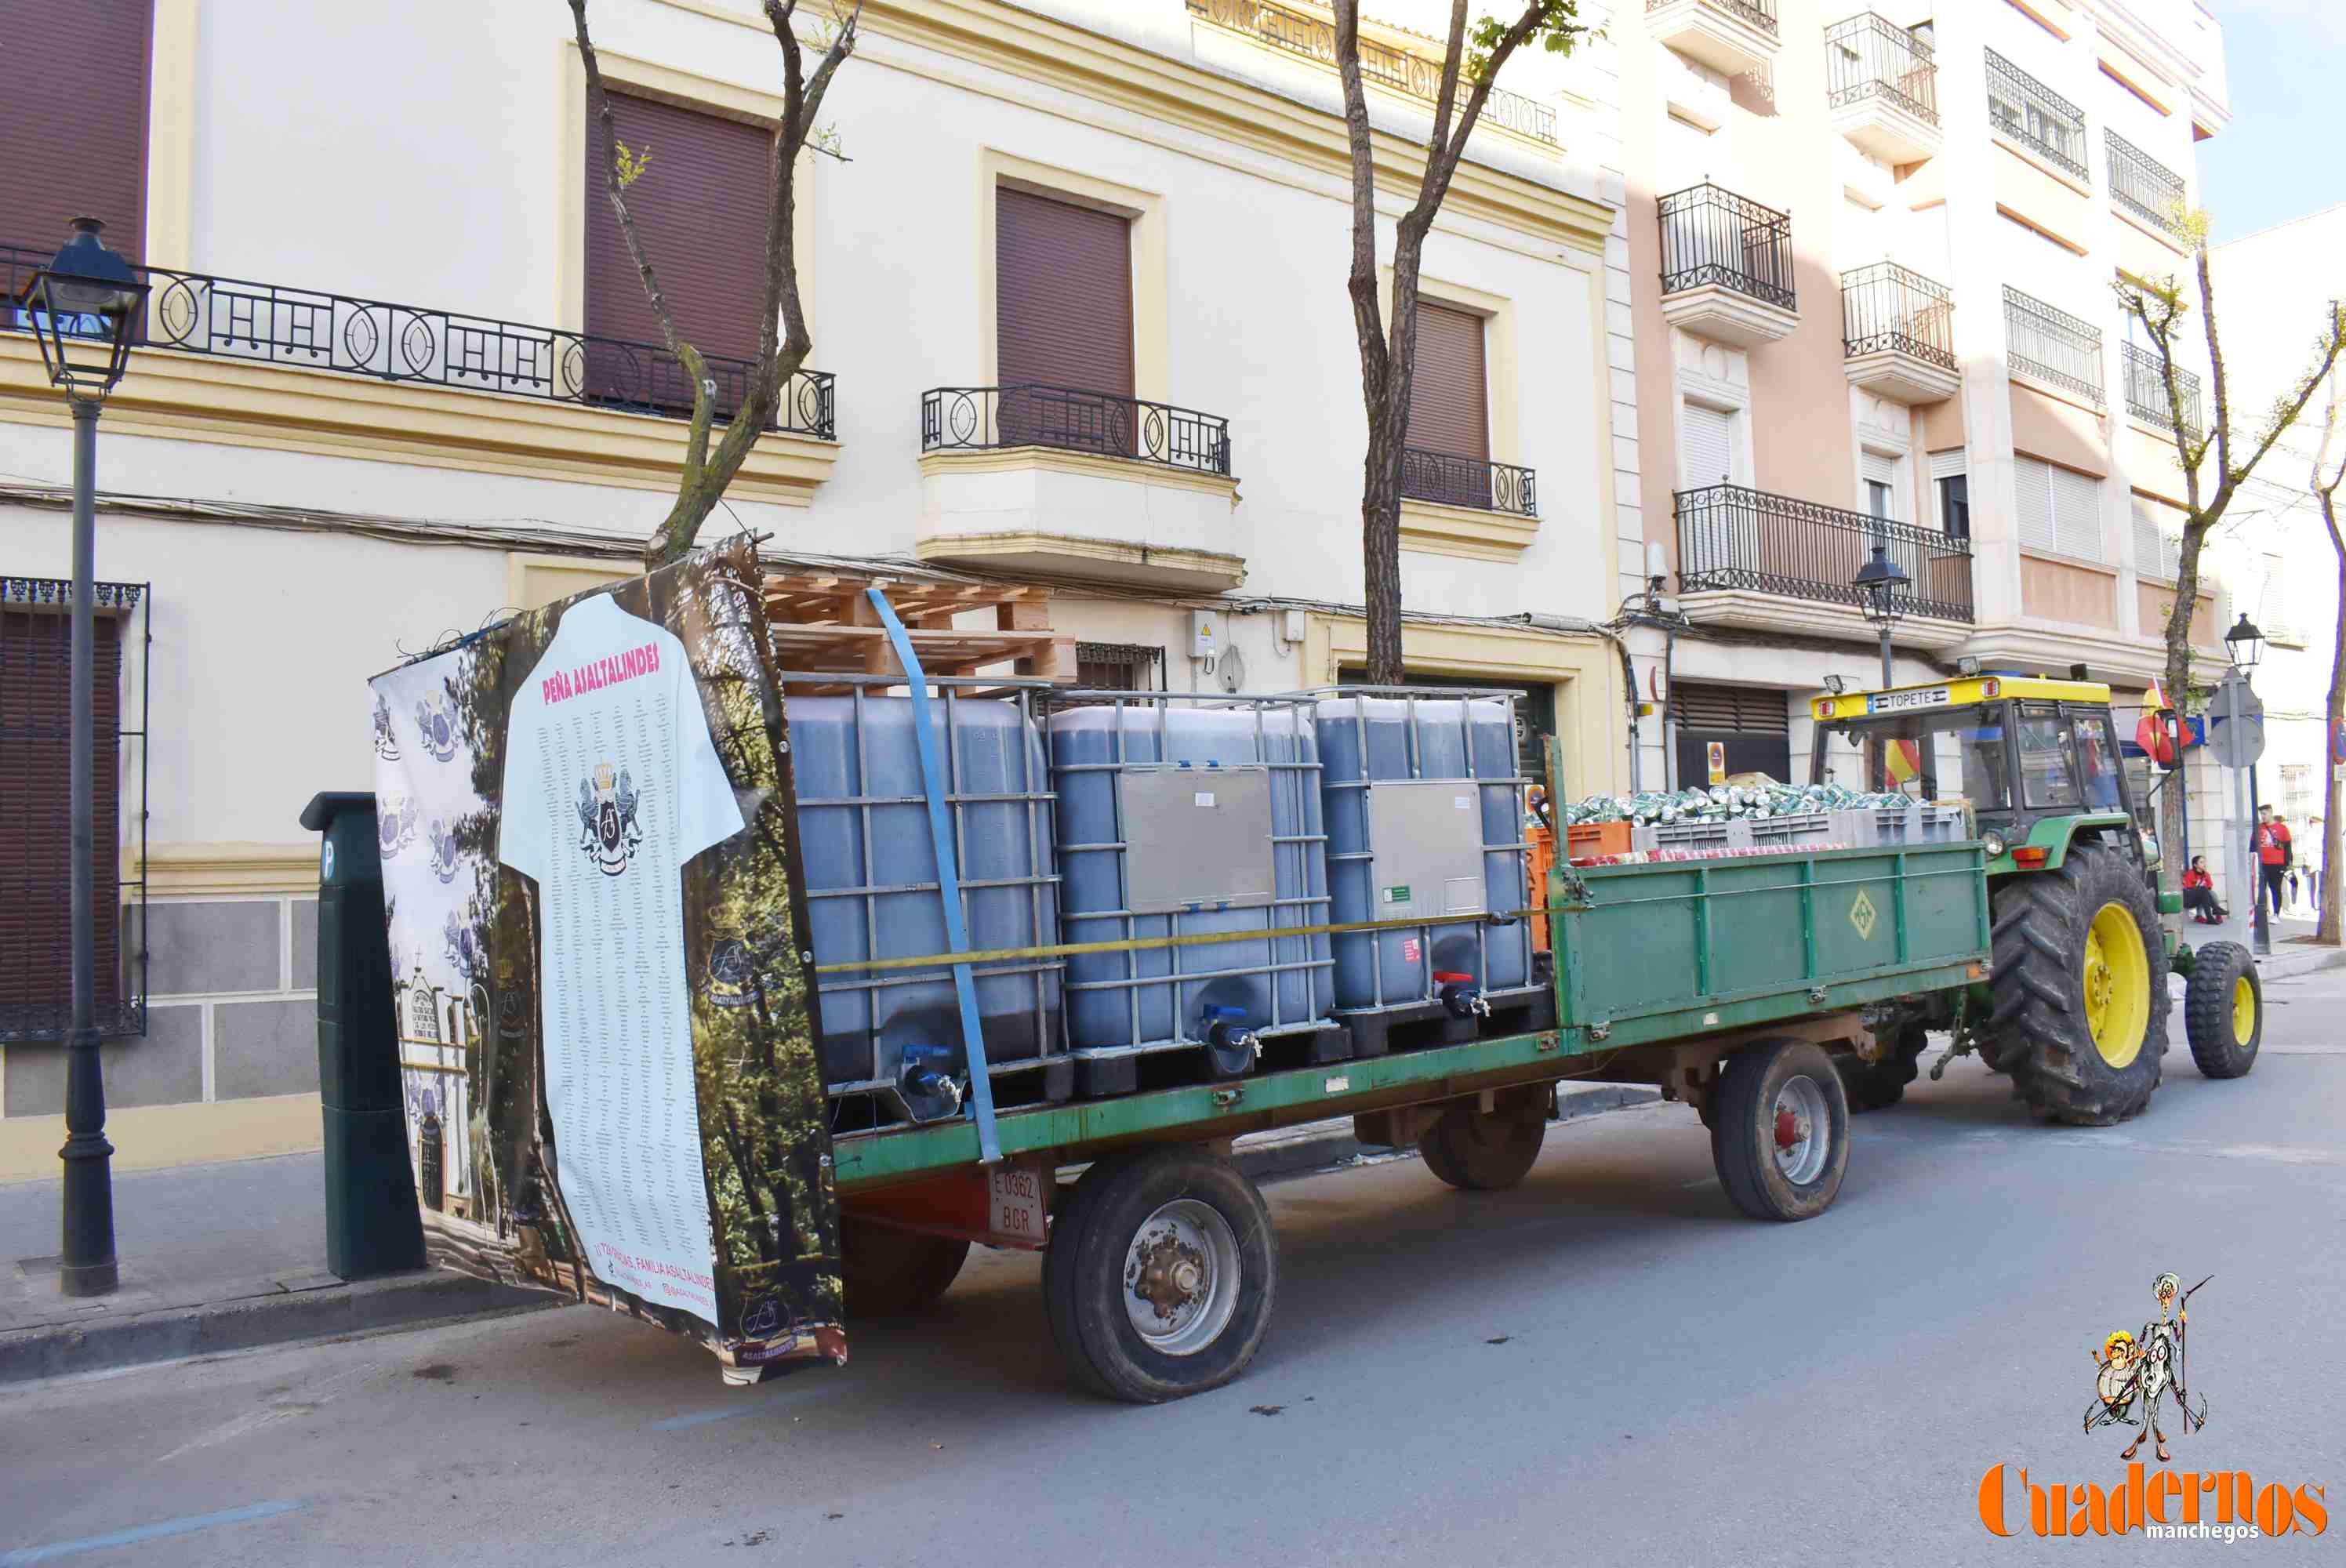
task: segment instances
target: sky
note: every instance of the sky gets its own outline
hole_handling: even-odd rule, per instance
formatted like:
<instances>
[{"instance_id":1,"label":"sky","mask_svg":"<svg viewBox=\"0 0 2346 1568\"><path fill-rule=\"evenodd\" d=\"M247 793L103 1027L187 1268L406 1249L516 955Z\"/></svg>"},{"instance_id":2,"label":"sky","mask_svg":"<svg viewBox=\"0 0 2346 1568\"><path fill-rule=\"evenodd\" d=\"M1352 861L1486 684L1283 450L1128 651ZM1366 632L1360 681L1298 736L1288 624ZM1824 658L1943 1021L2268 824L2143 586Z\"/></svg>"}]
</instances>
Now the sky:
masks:
<instances>
[{"instance_id":1,"label":"sky","mask_svg":"<svg viewBox=\"0 0 2346 1568\"><path fill-rule=\"evenodd\" d=\"M2346 0L2208 0L2223 32L2233 119L2226 129L2197 148L2201 199L2212 219L2211 239L2218 244L2346 201L2346 167L2338 155L2346 139L2346 92L2341 92L2336 66L2346 57Z\"/></svg>"}]
</instances>

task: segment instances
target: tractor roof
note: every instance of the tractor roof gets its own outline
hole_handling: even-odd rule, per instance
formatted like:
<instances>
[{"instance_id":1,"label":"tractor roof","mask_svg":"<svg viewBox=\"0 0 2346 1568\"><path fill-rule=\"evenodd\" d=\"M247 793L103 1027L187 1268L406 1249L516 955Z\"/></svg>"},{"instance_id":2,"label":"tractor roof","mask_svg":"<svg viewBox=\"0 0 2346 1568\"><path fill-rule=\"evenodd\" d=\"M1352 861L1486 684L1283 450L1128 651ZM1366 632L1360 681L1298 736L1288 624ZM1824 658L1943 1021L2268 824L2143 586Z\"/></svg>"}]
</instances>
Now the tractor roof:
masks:
<instances>
[{"instance_id":1,"label":"tractor roof","mask_svg":"<svg viewBox=\"0 0 2346 1568\"><path fill-rule=\"evenodd\" d=\"M2013 697L2107 706L2111 689L2103 683L2009 675L1960 677L1951 681L1821 697L1812 700L1812 715L1819 720L1860 718L1869 715L1929 711Z\"/></svg>"}]
</instances>

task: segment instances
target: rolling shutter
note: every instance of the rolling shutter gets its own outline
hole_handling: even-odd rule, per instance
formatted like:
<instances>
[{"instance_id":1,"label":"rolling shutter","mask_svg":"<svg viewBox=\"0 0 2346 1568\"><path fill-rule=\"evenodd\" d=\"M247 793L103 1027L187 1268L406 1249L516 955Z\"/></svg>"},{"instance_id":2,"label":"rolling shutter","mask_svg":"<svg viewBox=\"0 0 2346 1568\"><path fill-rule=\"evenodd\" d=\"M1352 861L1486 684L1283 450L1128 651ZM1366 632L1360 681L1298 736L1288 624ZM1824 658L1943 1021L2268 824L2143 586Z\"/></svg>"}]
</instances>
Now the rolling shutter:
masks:
<instances>
[{"instance_id":1,"label":"rolling shutter","mask_svg":"<svg viewBox=\"0 0 2346 1568\"><path fill-rule=\"evenodd\" d=\"M1484 318L1465 311L1420 299L1406 444L1429 451L1484 461L1489 458Z\"/></svg>"},{"instance_id":2,"label":"rolling shutter","mask_svg":"<svg viewBox=\"0 0 2346 1568\"><path fill-rule=\"evenodd\" d=\"M135 264L142 260L152 0L0 0L0 49L16 61L0 104L0 243L35 250L42 263L66 242L74 216L94 216L105 225L104 241Z\"/></svg>"},{"instance_id":3,"label":"rolling shutter","mask_svg":"<svg viewBox=\"0 0 2346 1568\"><path fill-rule=\"evenodd\" d=\"M1127 453L1133 450L1136 426L1129 220L1121 216L1005 187L996 191L996 384L1005 388L1032 384L1062 392L1007 393L998 409L999 438L1005 445L1030 443Z\"/></svg>"},{"instance_id":4,"label":"rolling shutter","mask_svg":"<svg viewBox=\"0 0 2346 1568\"><path fill-rule=\"evenodd\" d=\"M2017 536L2022 547L2050 552L2058 549L2053 513L2051 465L2031 456L2014 456Z\"/></svg>"},{"instance_id":5,"label":"rolling shutter","mask_svg":"<svg viewBox=\"0 0 2346 1568\"><path fill-rule=\"evenodd\" d=\"M2054 523L2060 553L2082 559L2100 561L2104 555L2102 524L2098 506L2100 480L2069 469L2055 467L2051 469Z\"/></svg>"},{"instance_id":6,"label":"rolling shutter","mask_svg":"<svg viewBox=\"0 0 2346 1568\"><path fill-rule=\"evenodd\" d=\"M1688 402L1682 403L1681 433L1684 486L1690 490L1729 482L1732 472L1732 415L1727 412Z\"/></svg>"},{"instance_id":7,"label":"rolling shutter","mask_svg":"<svg viewBox=\"0 0 2346 1568\"><path fill-rule=\"evenodd\" d=\"M1672 686L1671 705L1681 729L1780 736L1789 736L1790 728L1786 693L1781 689L1678 681Z\"/></svg>"},{"instance_id":8,"label":"rolling shutter","mask_svg":"<svg viewBox=\"0 0 2346 1568\"><path fill-rule=\"evenodd\" d=\"M749 360L759 341L757 293L764 242L770 133L764 128L651 99L614 93L609 97L620 142L652 160L645 175L627 190L628 207L683 337L712 359ZM608 199L605 177L607 144L600 120L590 109L585 170L586 202L585 330L588 335L632 344L664 345L663 335ZM590 345L587 368L589 395L662 408L690 409L691 389L662 347L655 355ZM721 410L738 406L744 389L738 368L714 364Z\"/></svg>"}]
</instances>

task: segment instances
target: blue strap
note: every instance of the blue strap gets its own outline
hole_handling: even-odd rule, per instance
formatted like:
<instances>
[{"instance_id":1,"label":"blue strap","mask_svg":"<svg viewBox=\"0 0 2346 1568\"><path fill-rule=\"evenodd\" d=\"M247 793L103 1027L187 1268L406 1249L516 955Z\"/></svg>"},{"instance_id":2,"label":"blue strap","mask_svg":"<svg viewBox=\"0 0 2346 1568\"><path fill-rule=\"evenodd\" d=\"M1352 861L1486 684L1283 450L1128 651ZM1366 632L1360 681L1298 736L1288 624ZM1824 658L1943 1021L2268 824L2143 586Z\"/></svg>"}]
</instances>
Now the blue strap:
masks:
<instances>
[{"instance_id":1,"label":"blue strap","mask_svg":"<svg viewBox=\"0 0 2346 1568\"><path fill-rule=\"evenodd\" d=\"M949 787L942 768L930 713L926 680L905 629L880 587L866 589L905 673L911 697L916 743L937 870L949 952L961 954L969 951L950 815ZM983 1164L999 1163L1001 1157L990 1079L979 1023L971 965L961 962L952 966Z\"/></svg>"}]
</instances>

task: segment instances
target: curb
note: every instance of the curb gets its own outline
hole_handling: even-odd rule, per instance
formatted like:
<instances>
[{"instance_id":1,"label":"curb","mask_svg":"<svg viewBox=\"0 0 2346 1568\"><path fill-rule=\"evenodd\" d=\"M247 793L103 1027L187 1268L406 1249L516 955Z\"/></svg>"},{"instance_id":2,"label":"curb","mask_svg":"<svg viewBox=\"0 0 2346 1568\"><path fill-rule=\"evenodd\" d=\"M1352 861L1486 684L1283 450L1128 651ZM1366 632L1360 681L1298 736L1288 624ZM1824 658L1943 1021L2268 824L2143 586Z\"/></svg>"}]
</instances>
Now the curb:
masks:
<instances>
[{"instance_id":1,"label":"curb","mask_svg":"<svg viewBox=\"0 0 2346 1568\"><path fill-rule=\"evenodd\" d=\"M1363 1145L1354 1137L1352 1118L1347 1116L1242 1136L1235 1141L1231 1156L1240 1170L1256 1182L1309 1174L1369 1158L1416 1157L1415 1148L1397 1150L1376 1145ZM1556 1120L1560 1122L1660 1101L1659 1090L1647 1086L1616 1084L1558 1084Z\"/></svg>"},{"instance_id":2,"label":"curb","mask_svg":"<svg viewBox=\"0 0 2346 1568\"><path fill-rule=\"evenodd\" d=\"M423 1326L443 1320L505 1314L571 1304L560 1294L496 1284L440 1269L427 1269L302 1291L219 1303L165 1308L70 1324L49 1324L0 1335L0 1386L168 1360L213 1355L287 1342Z\"/></svg>"},{"instance_id":3,"label":"curb","mask_svg":"<svg viewBox=\"0 0 2346 1568\"><path fill-rule=\"evenodd\" d=\"M2346 964L2346 948L2300 947L2298 952L2276 952L2258 961L2259 976L2266 979L2286 979Z\"/></svg>"}]
</instances>

